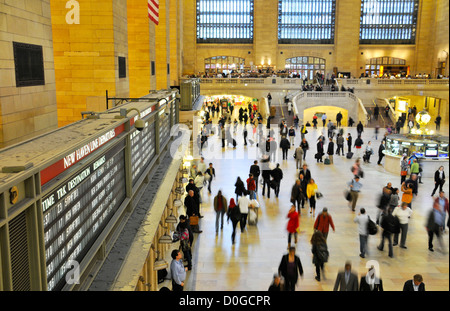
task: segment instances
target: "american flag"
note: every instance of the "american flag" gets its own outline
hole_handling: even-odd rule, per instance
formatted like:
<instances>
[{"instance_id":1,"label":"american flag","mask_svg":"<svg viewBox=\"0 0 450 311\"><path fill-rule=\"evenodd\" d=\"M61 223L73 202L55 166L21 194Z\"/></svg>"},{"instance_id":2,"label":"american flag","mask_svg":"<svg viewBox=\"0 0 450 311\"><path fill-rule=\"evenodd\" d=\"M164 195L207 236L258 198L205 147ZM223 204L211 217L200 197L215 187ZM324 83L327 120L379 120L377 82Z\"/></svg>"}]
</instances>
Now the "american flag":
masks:
<instances>
[{"instance_id":1,"label":"american flag","mask_svg":"<svg viewBox=\"0 0 450 311\"><path fill-rule=\"evenodd\" d=\"M159 0L148 0L148 15L151 21L152 20L157 26L159 23Z\"/></svg>"}]
</instances>

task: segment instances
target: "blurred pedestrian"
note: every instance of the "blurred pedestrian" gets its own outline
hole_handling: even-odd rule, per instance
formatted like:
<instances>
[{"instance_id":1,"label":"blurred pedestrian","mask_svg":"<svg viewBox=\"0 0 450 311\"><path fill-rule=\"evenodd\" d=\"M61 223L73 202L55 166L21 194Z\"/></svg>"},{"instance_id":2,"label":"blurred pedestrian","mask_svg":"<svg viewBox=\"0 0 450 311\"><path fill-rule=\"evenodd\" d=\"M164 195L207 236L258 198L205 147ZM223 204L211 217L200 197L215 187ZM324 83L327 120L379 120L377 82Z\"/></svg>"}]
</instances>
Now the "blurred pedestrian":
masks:
<instances>
[{"instance_id":1,"label":"blurred pedestrian","mask_svg":"<svg viewBox=\"0 0 450 311\"><path fill-rule=\"evenodd\" d=\"M348 260L345 264L344 271L340 271L337 276L334 287L334 291L358 291L359 286L358 282L358 278L356 274L354 274L351 270L352 267L350 262Z\"/></svg>"},{"instance_id":2,"label":"blurred pedestrian","mask_svg":"<svg viewBox=\"0 0 450 311\"><path fill-rule=\"evenodd\" d=\"M227 221L228 223L231 218L233 231L232 232L232 244L235 244L235 240L236 230L237 224L240 222L241 216L239 208L235 203L234 198L231 198L230 201L228 208L227 215Z\"/></svg>"},{"instance_id":3,"label":"blurred pedestrian","mask_svg":"<svg viewBox=\"0 0 450 311\"><path fill-rule=\"evenodd\" d=\"M312 177L307 185L307 191L306 191L310 206L310 214L313 214L313 218L315 214L316 200L316 193L318 189L318 187L313 178L312 180Z\"/></svg>"},{"instance_id":4,"label":"blurred pedestrian","mask_svg":"<svg viewBox=\"0 0 450 311\"><path fill-rule=\"evenodd\" d=\"M300 221L300 215L296 210L295 205L291 205L291 207L289 211L287 216L288 220L287 228L288 234L288 248L292 247L291 246L292 235L294 235L294 243L297 244L297 237Z\"/></svg>"},{"instance_id":5,"label":"blurred pedestrian","mask_svg":"<svg viewBox=\"0 0 450 311\"><path fill-rule=\"evenodd\" d=\"M365 255L367 251L368 237L368 227L369 217L366 213L365 209L361 207L360 212L354 219L354 222L358 224L358 228L360 244L360 257L365 259Z\"/></svg>"},{"instance_id":6,"label":"blurred pedestrian","mask_svg":"<svg viewBox=\"0 0 450 311\"><path fill-rule=\"evenodd\" d=\"M303 274L303 269L300 258L295 254L295 247L289 247L289 253L283 256L279 265L278 271L280 275L284 278L285 282L285 291L295 291L295 287L297 283L299 274L302 278Z\"/></svg>"},{"instance_id":7,"label":"blurred pedestrian","mask_svg":"<svg viewBox=\"0 0 450 311\"><path fill-rule=\"evenodd\" d=\"M405 282L403 287L403 291L425 291L425 284L423 283L423 279L422 275L418 274L417 274L415 275L414 275L412 280L409 280Z\"/></svg>"},{"instance_id":8,"label":"blurred pedestrian","mask_svg":"<svg viewBox=\"0 0 450 311\"><path fill-rule=\"evenodd\" d=\"M376 274L376 272L374 266L371 266L368 271L366 275L361 277L360 284L360 291L369 291L374 292L379 291L383 291L383 287L381 278L379 278Z\"/></svg>"},{"instance_id":9,"label":"blurred pedestrian","mask_svg":"<svg viewBox=\"0 0 450 311\"><path fill-rule=\"evenodd\" d=\"M406 241L409 221L412 214L412 210L408 207L407 203L403 202L400 207L396 207L393 212L392 215L395 217L397 217L399 222L401 234L400 247L406 249ZM394 246L398 245L398 241L399 233L395 233L394 236L393 242L393 246Z\"/></svg>"},{"instance_id":10,"label":"blurred pedestrian","mask_svg":"<svg viewBox=\"0 0 450 311\"><path fill-rule=\"evenodd\" d=\"M326 241L321 231L315 231L312 236L310 242L312 246L311 250L313 255L313 263L316 269L316 274L315 279L320 282L321 278L321 270L322 272L322 276L325 280L324 269L324 264L328 261L329 253Z\"/></svg>"},{"instance_id":11,"label":"blurred pedestrian","mask_svg":"<svg viewBox=\"0 0 450 311\"><path fill-rule=\"evenodd\" d=\"M378 246L378 250L383 251L386 238L388 241L388 245L389 251L388 255L391 259L392 258L394 257L393 253L393 249L392 234L396 233L398 229L397 230L398 225L397 224L398 220L392 215L392 210L393 209L389 208L386 215L382 217L381 224L381 228L383 229L381 239L380 245Z\"/></svg>"},{"instance_id":12,"label":"blurred pedestrian","mask_svg":"<svg viewBox=\"0 0 450 311\"><path fill-rule=\"evenodd\" d=\"M220 229L223 229L223 217L224 215L227 211L227 199L222 195L222 191L220 190L219 190L217 195L214 199L213 206L214 206L214 210L216 213L216 220L215 224L216 234L218 234L219 226L219 218L220 220Z\"/></svg>"},{"instance_id":13,"label":"blurred pedestrian","mask_svg":"<svg viewBox=\"0 0 450 311\"><path fill-rule=\"evenodd\" d=\"M314 229L321 232L322 233L325 240L327 240L327 238L329 231L329 229L330 225L333 230L333 232L335 231L335 227L331 215L329 215L328 210L325 206L319 215L318 215L314 224Z\"/></svg>"}]
</instances>

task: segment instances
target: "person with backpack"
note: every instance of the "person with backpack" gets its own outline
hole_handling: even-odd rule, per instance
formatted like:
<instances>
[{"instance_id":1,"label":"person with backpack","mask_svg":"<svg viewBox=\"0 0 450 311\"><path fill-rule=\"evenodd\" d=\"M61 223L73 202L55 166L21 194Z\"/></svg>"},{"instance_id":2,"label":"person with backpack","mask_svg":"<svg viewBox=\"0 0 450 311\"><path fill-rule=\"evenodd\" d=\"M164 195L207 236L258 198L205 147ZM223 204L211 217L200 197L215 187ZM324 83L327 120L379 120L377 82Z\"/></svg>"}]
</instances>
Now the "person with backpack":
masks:
<instances>
[{"instance_id":1,"label":"person with backpack","mask_svg":"<svg viewBox=\"0 0 450 311\"><path fill-rule=\"evenodd\" d=\"M386 215L382 217L381 224L381 228L383 228L382 236L380 244L377 248L379 249L377 250L383 251L384 247L385 241L387 238L389 245L389 254L388 254L390 258L393 258L393 251L392 234L398 233L399 227L398 219L392 215L392 210L393 209L389 208Z\"/></svg>"},{"instance_id":2,"label":"person with backpack","mask_svg":"<svg viewBox=\"0 0 450 311\"><path fill-rule=\"evenodd\" d=\"M325 240L327 240L330 225L333 230L333 232L335 231L335 227L331 215L329 215L328 210L325 206L322 211L323 212L318 215L314 224L314 229L321 232Z\"/></svg>"},{"instance_id":3,"label":"person with backpack","mask_svg":"<svg viewBox=\"0 0 450 311\"><path fill-rule=\"evenodd\" d=\"M312 236L310 241L312 246L313 262L315 266L316 270L316 275L315 279L320 282L321 274L321 270L324 279L325 279L324 272L324 263L328 262L329 252L327 246L325 237L323 235L320 231L315 231Z\"/></svg>"},{"instance_id":4,"label":"person with backpack","mask_svg":"<svg viewBox=\"0 0 450 311\"><path fill-rule=\"evenodd\" d=\"M369 235L368 228L369 220L370 220L368 215L366 215L366 212L364 208L361 208L359 214L354 218L354 222L358 224L359 237L360 241L360 256L361 258L365 258L365 254L367 250L368 236Z\"/></svg>"}]
</instances>

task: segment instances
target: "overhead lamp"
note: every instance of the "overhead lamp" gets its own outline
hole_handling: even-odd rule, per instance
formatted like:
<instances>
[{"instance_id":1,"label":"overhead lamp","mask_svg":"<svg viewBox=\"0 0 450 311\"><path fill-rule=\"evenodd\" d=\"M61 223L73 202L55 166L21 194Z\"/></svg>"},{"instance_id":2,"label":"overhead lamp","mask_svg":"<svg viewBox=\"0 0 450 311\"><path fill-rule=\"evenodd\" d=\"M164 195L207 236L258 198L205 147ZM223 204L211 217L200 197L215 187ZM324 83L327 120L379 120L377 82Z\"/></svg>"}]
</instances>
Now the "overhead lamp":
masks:
<instances>
[{"instance_id":1,"label":"overhead lamp","mask_svg":"<svg viewBox=\"0 0 450 311\"><path fill-rule=\"evenodd\" d=\"M173 242L173 240L171 236L166 232L159 238L158 242L161 244L172 244ZM169 228L162 225L162 222L160 222L161 227L162 227L167 230Z\"/></svg>"},{"instance_id":2,"label":"overhead lamp","mask_svg":"<svg viewBox=\"0 0 450 311\"><path fill-rule=\"evenodd\" d=\"M175 199L173 203L174 207L178 208L182 206L183 204L183 202L179 199Z\"/></svg>"},{"instance_id":3,"label":"overhead lamp","mask_svg":"<svg viewBox=\"0 0 450 311\"><path fill-rule=\"evenodd\" d=\"M156 253L157 257L154 263L153 262L153 267L154 271L157 271L162 270L168 268L168 262L163 259L160 258L160 253L157 249L156 251L154 244L152 244L151 249Z\"/></svg>"},{"instance_id":4,"label":"overhead lamp","mask_svg":"<svg viewBox=\"0 0 450 311\"><path fill-rule=\"evenodd\" d=\"M179 182L183 184L183 183L187 183L188 181L189 180L185 177L180 177L179 180Z\"/></svg>"}]
</instances>

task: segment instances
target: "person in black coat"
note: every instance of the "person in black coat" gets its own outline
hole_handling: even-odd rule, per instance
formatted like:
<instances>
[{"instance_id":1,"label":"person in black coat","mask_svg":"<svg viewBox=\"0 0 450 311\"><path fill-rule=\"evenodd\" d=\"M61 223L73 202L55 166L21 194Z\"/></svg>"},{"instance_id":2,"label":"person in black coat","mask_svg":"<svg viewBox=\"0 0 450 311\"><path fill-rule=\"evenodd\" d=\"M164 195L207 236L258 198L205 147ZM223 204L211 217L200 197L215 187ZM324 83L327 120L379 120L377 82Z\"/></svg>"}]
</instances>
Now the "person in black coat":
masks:
<instances>
[{"instance_id":1,"label":"person in black coat","mask_svg":"<svg viewBox=\"0 0 450 311\"><path fill-rule=\"evenodd\" d=\"M299 173L299 179L301 179L300 176L301 175L305 176L304 177L305 183L308 184L311 178L311 173L306 163L304 163L303 166L302 170Z\"/></svg>"},{"instance_id":2,"label":"person in black coat","mask_svg":"<svg viewBox=\"0 0 450 311\"><path fill-rule=\"evenodd\" d=\"M327 153L330 160L330 164L333 164L334 147L334 143L332 139L330 139L328 146Z\"/></svg>"},{"instance_id":3,"label":"person in black coat","mask_svg":"<svg viewBox=\"0 0 450 311\"><path fill-rule=\"evenodd\" d=\"M301 212L300 207L303 201L303 204L302 209L304 206L304 198L306 194L305 193L303 190L302 184L302 180L298 179L297 179L291 190L291 197L290 202L295 206L297 202L297 208L299 213ZM304 183L304 179L303 177L303 181Z\"/></svg>"},{"instance_id":4,"label":"person in black coat","mask_svg":"<svg viewBox=\"0 0 450 311\"><path fill-rule=\"evenodd\" d=\"M270 198L270 184L272 171L270 168L268 159L265 159L262 164L263 164L262 176L263 180L263 185L262 194L264 197L266 188L267 188L267 197Z\"/></svg>"},{"instance_id":5,"label":"person in black coat","mask_svg":"<svg viewBox=\"0 0 450 311\"><path fill-rule=\"evenodd\" d=\"M352 144L352 139L353 139L350 133L349 132L347 138L348 152L351 152Z\"/></svg>"},{"instance_id":6,"label":"person in black coat","mask_svg":"<svg viewBox=\"0 0 450 311\"><path fill-rule=\"evenodd\" d=\"M317 144L317 153L316 155L317 163L322 162L323 164L323 162L322 158L324 154L324 150L322 138L320 138Z\"/></svg>"},{"instance_id":7,"label":"person in black coat","mask_svg":"<svg viewBox=\"0 0 450 311\"><path fill-rule=\"evenodd\" d=\"M276 168L272 170L272 172L271 174L275 183L275 187L274 191L277 198L278 197L280 189L280 184L283 177L283 173L279 166L281 165L279 164L277 164Z\"/></svg>"},{"instance_id":8,"label":"person in black coat","mask_svg":"<svg viewBox=\"0 0 450 311\"><path fill-rule=\"evenodd\" d=\"M361 121L359 121L359 123L357 125L357 131L359 136L361 135L364 129L364 127Z\"/></svg>"},{"instance_id":9,"label":"person in black coat","mask_svg":"<svg viewBox=\"0 0 450 311\"><path fill-rule=\"evenodd\" d=\"M423 279L421 275L419 274L415 274L412 280L409 280L404 283L403 291L425 291L425 284L423 283Z\"/></svg>"},{"instance_id":10,"label":"person in black coat","mask_svg":"<svg viewBox=\"0 0 450 311\"><path fill-rule=\"evenodd\" d=\"M287 160L288 154L288 150L289 150L291 145L289 141L286 137L287 136L283 136L280 142L280 147L282 150L282 152L283 160Z\"/></svg>"},{"instance_id":11,"label":"person in black coat","mask_svg":"<svg viewBox=\"0 0 450 311\"><path fill-rule=\"evenodd\" d=\"M295 287L298 280L298 275L303 276L303 270L301 262L299 257L295 253L295 247L289 247L289 253L283 256L278 269L279 274L284 278L285 282L284 286L286 291L295 291ZM288 265L294 265L292 270L288 268ZM290 273L291 270L294 273Z\"/></svg>"},{"instance_id":12,"label":"person in black coat","mask_svg":"<svg viewBox=\"0 0 450 311\"><path fill-rule=\"evenodd\" d=\"M255 160L253 165L251 165L249 173L253 175L253 178L255 179L256 189L256 193L258 190L258 179L260 175L260 170L257 159Z\"/></svg>"},{"instance_id":13,"label":"person in black coat","mask_svg":"<svg viewBox=\"0 0 450 311\"><path fill-rule=\"evenodd\" d=\"M240 177L237 177L236 184L235 182L235 187L236 201L238 201L238 197L241 196L243 196L246 190L245 186L243 182Z\"/></svg>"},{"instance_id":14,"label":"person in black coat","mask_svg":"<svg viewBox=\"0 0 450 311\"><path fill-rule=\"evenodd\" d=\"M438 170L435 173L434 178L435 186L433 191L432 192L431 196L435 196L434 195L438 187L440 188L438 192L442 192L443 186L445 182L445 176L444 167L442 166L440 166Z\"/></svg>"},{"instance_id":15,"label":"person in black coat","mask_svg":"<svg viewBox=\"0 0 450 311\"><path fill-rule=\"evenodd\" d=\"M366 275L361 277L360 282L360 291L370 291L374 292L379 291L384 291L383 288L382 280L376 276L375 271L375 269L372 265L371 267Z\"/></svg>"},{"instance_id":16,"label":"person in black coat","mask_svg":"<svg viewBox=\"0 0 450 311\"><path fill-rule=\"evenodd\" d=\"M305 160L306 156L307 149L308 151L309 149L309 145L306 139L304 138L300 144L300 146L303 150L303 160Z\"/></svg>"},{"instance_id":17,"label":"person in black coat","mask_svg":"<svg viewBox=\"0 0 450 311\"><path fill-rule=\"evenodd\" d=\"M378 150L378 154L379 158L377 164L380 165L381 165L382 158L384 157L384 153L383 152L385 149L385 140L382 140L381 144L380 145Z\"/></svg>"}]
</instances>

